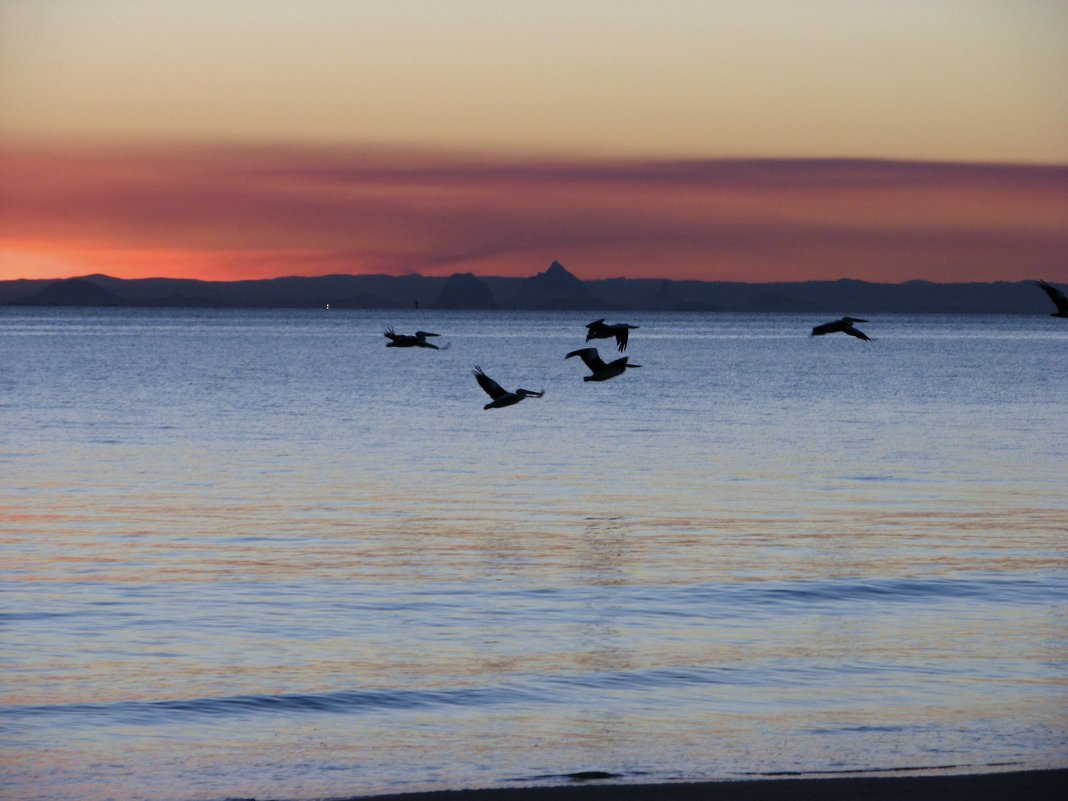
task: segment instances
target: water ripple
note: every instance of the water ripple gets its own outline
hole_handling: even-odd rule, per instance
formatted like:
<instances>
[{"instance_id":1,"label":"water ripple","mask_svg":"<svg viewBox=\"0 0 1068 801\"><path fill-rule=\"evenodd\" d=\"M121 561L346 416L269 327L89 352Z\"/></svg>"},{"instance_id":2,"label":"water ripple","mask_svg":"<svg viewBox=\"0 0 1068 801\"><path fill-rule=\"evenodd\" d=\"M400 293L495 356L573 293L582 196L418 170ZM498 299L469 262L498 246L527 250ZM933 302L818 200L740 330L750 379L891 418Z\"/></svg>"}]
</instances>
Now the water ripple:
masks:
<instances>
[{"instance_id":1,"label":"water ripple","mask_svg":"<svg viewBox=\"0 0 1068 801\"><path fill-rule=\"evenodd\" d=\"M859 661L830 665L811 662L792 663L772 660L740 666L693 666L518 676L495 686L430 689L407 688L352 690L325 693L253 694L203 698L156 700L125 700L108 703L13 705L0 707L0 719L10 725L32 725L42 720L60 718L69 725L157 725L190 719L221 720L265 715L350 714L458 707L490 708L518 704L560 704L569 706L593 702L598 692L605 697L627 694L678 699L687 688L711 688L716 686L788 688L833 682L872 681L894 682L904 676L969 674L967 665L931 665L883 664Z\"/></svg>"},{"instance_id":2,"label":"water ripple","mask_svg":"<svg viewBox=\"0 0 1068 801\"><path fill-rule=\"evenodd\" d=\"M484 706L507 696L513 700L521 700L523 693L515 689L504 692L495 689L462 688L445 690L370 690L312 694L244 695L213 698L51 705L11 706L0 709L0 718L22 722L44 716L61 716L73 722L102 722L132 725L156 725L171 719L185 719L190 717L219 718L265 714L334 713L352 713L448 706Z\"/></svg>"}]
</instances>

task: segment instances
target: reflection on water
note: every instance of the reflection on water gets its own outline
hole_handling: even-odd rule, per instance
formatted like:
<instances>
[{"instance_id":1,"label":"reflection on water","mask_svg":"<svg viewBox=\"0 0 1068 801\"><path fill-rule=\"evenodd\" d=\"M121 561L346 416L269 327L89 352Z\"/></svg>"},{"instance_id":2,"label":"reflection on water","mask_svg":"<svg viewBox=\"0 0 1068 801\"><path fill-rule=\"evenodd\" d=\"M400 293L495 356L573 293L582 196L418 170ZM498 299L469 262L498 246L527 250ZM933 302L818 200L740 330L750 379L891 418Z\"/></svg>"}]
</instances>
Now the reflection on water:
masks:
<instances>
[{"instance_id":1,"label":"reflection on water","mask_svg":"<svg viewBox=\"0 0 1068 801\"><path fill-rule=\"evenodd\" d=\"M583 343L585 317L440 313L431 322L453 342L448 352L385 350L381 330L427 328L429 314L0 309L0 405L7 425L0 447L0 551L4 566L4 679L0 693L5 798L203 799L243 796L306 798L380 791L506 784L596 769L647 780L878 768L1064 764L1068 499L1060 437L1068 406L1067 326L1024 318L884 318L874 343L807 338L812 321L793 316L647 315L627 350L645 367L602 385L583 383L562 356ZM512 383L547 389L542 402L483 413L484 395L469 374L474 363Z\"/></svg>"}]
</instances>

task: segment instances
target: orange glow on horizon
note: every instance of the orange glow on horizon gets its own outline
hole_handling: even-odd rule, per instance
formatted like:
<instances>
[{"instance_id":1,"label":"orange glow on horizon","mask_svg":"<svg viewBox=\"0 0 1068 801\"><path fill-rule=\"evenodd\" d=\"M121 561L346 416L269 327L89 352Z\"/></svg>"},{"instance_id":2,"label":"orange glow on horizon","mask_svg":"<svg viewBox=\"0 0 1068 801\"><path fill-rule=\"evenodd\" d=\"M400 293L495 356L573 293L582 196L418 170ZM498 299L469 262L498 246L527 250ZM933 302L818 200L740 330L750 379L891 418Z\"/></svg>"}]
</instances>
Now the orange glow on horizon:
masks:
<instances>
[{"instance_id":1,"label":"orange glow on horizon","mask_svg":"<svg viewBox=\"0 0 1068 801\"><path fill-rule=\"evenodd\" d=\"M100 273L120 278L162 277L228 281L259 278L345 274L531 276L557 259L581 279L654 278L763 282L849 278L895 283L915 279L943 282L1017 280L1039 276L1055 282L1068 280L1068 167L831 160L740 160L684 162L552 162L493 160L348 149L221 148L73 150L7 150L0 174L0 279L51 279Z\"/></svg>"},{"instance_id":2,"label":"orange glow on horizon","mask_svg":"<svg viewBox=\"0 0 1068 801\"><path fill-rule=\"evenodd\" d=\"M100 274L122 279L175 278L209 281L236 281L297 275L314 276L336 273L360 273L350 261L327 254L307 251L286 252L265 250L260 251L153 249L90 244L80 245L61 242L0 241L0 280L39 279L59 279Z\"/></svg>"}]
</instances>

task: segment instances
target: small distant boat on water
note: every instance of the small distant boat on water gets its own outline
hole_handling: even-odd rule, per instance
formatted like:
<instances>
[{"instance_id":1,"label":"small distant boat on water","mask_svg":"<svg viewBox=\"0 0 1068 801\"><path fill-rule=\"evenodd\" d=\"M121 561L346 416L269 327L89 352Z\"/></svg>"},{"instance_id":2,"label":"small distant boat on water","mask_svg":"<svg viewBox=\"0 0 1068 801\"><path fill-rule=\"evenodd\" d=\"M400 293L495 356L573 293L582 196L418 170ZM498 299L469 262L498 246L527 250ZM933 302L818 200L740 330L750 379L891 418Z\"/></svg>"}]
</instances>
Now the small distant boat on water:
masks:
<instances>
[{"instance_id":1,"label":"small distant boat on water","mask_svg":"<svg viewBox=\"0 0 1068 801\"><path fill-rule=\"evenodd\" d=\"M586 325L588 332L585 341L589 342L594 339L606 339L615 338L619 352L624 352L627 348L630 330L639 328L639 326L625 323L606 324L603 317Z\"/></svg>"},{"instance_id":2,"label":"small distant boat on water","mask_svg":"<svg viewBox=\"0 0 1068 801\"><path fill-rule=\"evenodd\" d=\"M600 357L597 349L592 347L575 350L567 354L564 359L579 356L592 373L582 379L586 381L605 381L622 374L629 368L638 368L642 365L628 363L629 357L622 357L607 363Z\"/></svg>"},{"instance_id":3,"label":"small distant boat on water","mask_svg":"<svg viewBox=\"0 0 1068 801\"><path fill-rule=\"evenodd\" d=\"M811 336L819 336L839 332L844 333L864 341L870 341L870 337L860 330L855 327L853 323L866 323L868 320L846 316L840 319L815 326L811 332Z\"/></svg>"},{"instance_id":4,"label":"small distant boat on water","mask_svg":"<svg viewBox=\"0 0 1068 801\"><path fill-rule=\"evenodd\" d=\"M481 367L476 366L473 373L478 383L491 398L491 402L484 405L483 409L500 408L516 404L529 397L541 398L545 391L535 391L519 388L512 392L505 390L494 380L484 373Z\"/></svg>"},{"instance_id":5,"label":"small distant boat on water","mask_svg":"<svg viewBox=\"0 0 1068 801\"><path fill-rule=\"evenodd\" d=\"M437 350L444 349L437 345L427 341L427 337L439 337L437 333L421 331L416 331L414 335L400 334L395 333L393 327L388 327L383 335L390 340L387 344L387 347L397 347L401 348L414 347L428 348Z\"/></svg>"},{"instance_id":6,"label":"small distant boat on water","mask_svg":"<svg viewBox=\"0 0 1068 801\"><path fill-rule=\"evenodd\" d=\"M1050 316L1062 318L1068 318L1068 298L1062 291L1040 279L1036 284L1044 290L1056 307L1058 311L1050 313Z\"/></svg>"}]
</instances>

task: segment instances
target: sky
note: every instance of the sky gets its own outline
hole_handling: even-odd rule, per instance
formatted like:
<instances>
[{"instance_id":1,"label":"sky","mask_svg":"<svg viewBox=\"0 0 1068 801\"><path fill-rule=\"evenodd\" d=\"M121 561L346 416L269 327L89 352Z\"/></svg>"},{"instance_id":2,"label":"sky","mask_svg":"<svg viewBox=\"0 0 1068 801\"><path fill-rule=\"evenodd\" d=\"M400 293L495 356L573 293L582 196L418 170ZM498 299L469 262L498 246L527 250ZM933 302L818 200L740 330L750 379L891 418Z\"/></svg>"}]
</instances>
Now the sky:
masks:
<instances>
[{"instance_id":1,"label":"sky","mask_svg":"<svg viewBox=\"0 0 1068 801\"><path fill-rule=\"evenodd\" d=\"M591 2L461 0L309 3L289 0L0 0L0 279L62 277L100 272L121 277L173 276L224 280L344 272L531 275L557 259L582 278L641 276L757 281L850 278L883 281L1068 279L1068 3L1060 0L806 0Z\"/></svg>"}]
</instances>

